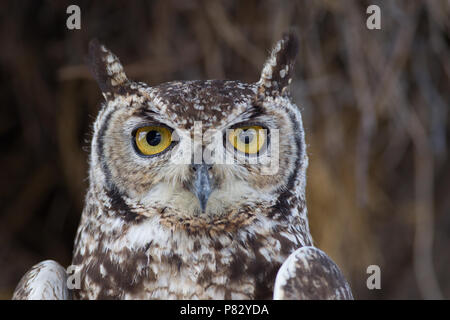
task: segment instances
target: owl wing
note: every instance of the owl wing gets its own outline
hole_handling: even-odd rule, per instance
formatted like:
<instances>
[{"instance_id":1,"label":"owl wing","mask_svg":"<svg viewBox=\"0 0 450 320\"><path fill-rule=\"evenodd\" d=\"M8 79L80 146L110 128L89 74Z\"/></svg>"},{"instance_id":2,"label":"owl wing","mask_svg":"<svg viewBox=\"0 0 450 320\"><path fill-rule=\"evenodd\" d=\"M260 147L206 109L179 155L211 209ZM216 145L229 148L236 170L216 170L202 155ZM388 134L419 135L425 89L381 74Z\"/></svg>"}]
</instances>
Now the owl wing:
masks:
<instances>
[{"instance_id":1,"label":"owl wing","mask_svg":"<svg viewBox=\"0 0 450 320\"><path fill-rule=\"evenodd\" d=\"M317 248L310 246L305 246L294 251L282 265L277 274L274 289L274 300L314 300L318 299L325 300L352 300L353 296L349 285L338 267L324 252Z\"/></svg>"},{"instance_id":2,"label":"owl wing","mask_svg":"<svg viewBox=\"0 0 450 320\"><path fill-rule=\"evenodd\" d=\"M67 286L67 277L66 270L61 265L54 261L50 260L46 260L35 265L22 277L13 294L12 300L67 300L71 299L71 293Z\"/></svg>"}]
</instances>

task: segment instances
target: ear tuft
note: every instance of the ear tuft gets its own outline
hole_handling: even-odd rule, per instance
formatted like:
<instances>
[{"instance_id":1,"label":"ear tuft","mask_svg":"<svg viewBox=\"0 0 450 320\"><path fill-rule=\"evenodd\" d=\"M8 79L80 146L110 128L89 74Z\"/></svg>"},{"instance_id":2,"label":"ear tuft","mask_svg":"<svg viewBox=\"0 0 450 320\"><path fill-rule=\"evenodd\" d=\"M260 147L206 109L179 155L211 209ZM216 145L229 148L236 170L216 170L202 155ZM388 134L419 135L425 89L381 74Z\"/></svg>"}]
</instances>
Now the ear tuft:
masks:
<instances>
[{"instance_id":1,"label":"ear tuft","mask_svg":"<svg viewBox=\"0 0 450 320\"><path fill-rule=\"evenodd\" d=\"M99 43L97 39L92 39L89 44L89 51L88 62L95 79L97 82L106 99L107 99L119 92L122 87L128 84L128 80L119 59L103 45Z\"/></svg>"},{"instance_id":2,"label":"ear tuft","mask_svg":"<svg viewBox=\"0 0 450 320\"><path fill-rule=\"evenodd\" d=\"M259 93L265 95L276 96L274 95L284 94L290 83L293 75L293 69L299 46L297 34L292 30L289 32L284 34L282 39L277 42L265 64L261 74L261 77L259 81Z\"/></svg>"}]
</instances>

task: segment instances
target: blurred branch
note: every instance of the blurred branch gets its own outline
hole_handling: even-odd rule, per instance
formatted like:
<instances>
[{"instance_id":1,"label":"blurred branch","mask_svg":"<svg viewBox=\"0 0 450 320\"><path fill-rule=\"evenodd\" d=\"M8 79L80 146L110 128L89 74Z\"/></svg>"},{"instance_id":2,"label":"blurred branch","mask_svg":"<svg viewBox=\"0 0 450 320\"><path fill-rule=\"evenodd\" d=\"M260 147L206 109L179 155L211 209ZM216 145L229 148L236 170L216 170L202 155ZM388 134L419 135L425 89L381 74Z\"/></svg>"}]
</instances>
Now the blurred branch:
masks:
<instances>
[{"instance_id":1,"label":"blurred branch","mask_svg":"<svg viewBox=\"0 0 450 320\"><path fill-rule=\"evenodd\" d=\"M412 136L415 148L415 177L414 181L415 189L415 223L416 229L414 241L414 266L417 282L422 295L426 299L443 299L436 276L433 265L433 258L434 210L433 200L434 188L434 176L433 153L429 145L428 137L424 128L414 111L410 112L410 132Z\"/></svg>"},{"instance_id":2,"label":"blurred branch","mask_svg":"<svg viewBox=\"0 0 450 320\"><path fill-rule=\"evenodd\" d=\"M177 58L171 57L170 56L157 59L148 59L129 64L124 66L127 76L131 79L154 78L159 78L163 75L171 74L196 63L199 59L199 50L195 47L187 47L183 55ZM79 79L93 79L88 66L84 64L83 65L63 66L58 71L58 79L61 81L69 81Z\"/></svg>"},{"instance_id":3,"label":"blurred branch","mask_svg":"<svg viewBox=\"0 0 450 320\"><path fill-rule=\"evenodd\" d=\"M369 155L371 140L376 125L376 121L374 107L374 97L367 77L368 72L363 54L363 49L365 41L362 40L360 30L365 27L364 22L359 14L354 2L348 2L349 19L344 19L343 27L342 31L348 55L350 77L353 88L353 92L360 112L360 120L358 130L356 146L355 167L356 191L357 203L361 206L367 205L367 182Z\"/></svg>"},{"instance_id":4,"label":"blurred branch","mask_svg":"<svg viewBox=\"0 0 450 320\"><path fill-rule=\"evenodd\" d=\"M262 67L262 65L266 57L261 50L252 44L244 37L239 28L232 23L227 16L226 12L221 2L213 0L203 2L212 27L216 31L216 35L221 38L239 55L245 60L255 67L255 69L259 71Z\"/></svg>"},{"instance_id":5,"label":"blurred branch","mask_svg":"<svg viewBox=\"0 0 450 320\"><path fill-rule=\"evenodd\" d=\"M225 79L225 73L223 69L223 64L221 50L206 20L205 15L199 13L197 10L192 16L191 21L198 42L199 42L202 52L202 57L204 61L204 65L207 78L214 79Z\"/></svg>"}]
</instances>

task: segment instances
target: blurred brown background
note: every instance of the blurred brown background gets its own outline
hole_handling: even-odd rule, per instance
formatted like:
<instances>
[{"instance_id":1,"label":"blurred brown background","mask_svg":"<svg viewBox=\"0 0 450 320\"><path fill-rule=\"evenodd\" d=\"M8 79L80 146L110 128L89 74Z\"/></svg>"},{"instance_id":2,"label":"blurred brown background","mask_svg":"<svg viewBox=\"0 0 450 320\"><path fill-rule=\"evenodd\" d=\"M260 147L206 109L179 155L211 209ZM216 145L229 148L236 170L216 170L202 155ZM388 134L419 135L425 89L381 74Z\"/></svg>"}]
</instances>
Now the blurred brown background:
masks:
<instances>
[{"instance_id":1,"label":"blurred brown background","mask_svg":"<svg viewBox=\"0 0 450 320\"><path fill-rule=\"evenodd\" d=\"M450 222L449 99L450 51L449 44L450 10L448 1L227 1L161 0L157 1L89 2L41 1L2 1L0 5L0 142L0 298L9 298L16 284L27 269L41 260L51 258L67 266L70 262L74 236L81 213L86 186L88 149L91 130L102 96L84 63L88 41L95 36L120 57L130 78L156 84L166 81L218 78L256 81L271 46L292 25L298 29L301 46L291 91L295 101L302 109L310 159L307 190L310 224L315 242L335 260L349 279L357 299L401 299L450 298ZM81 30L66 30L66 8L73 2L81 7ZM368 30L366 9L369 4L378 4L381 9L381 30ZM373 264L381 267L381 290L368 290L366 267Z\"/></svg>"}]
</instances>

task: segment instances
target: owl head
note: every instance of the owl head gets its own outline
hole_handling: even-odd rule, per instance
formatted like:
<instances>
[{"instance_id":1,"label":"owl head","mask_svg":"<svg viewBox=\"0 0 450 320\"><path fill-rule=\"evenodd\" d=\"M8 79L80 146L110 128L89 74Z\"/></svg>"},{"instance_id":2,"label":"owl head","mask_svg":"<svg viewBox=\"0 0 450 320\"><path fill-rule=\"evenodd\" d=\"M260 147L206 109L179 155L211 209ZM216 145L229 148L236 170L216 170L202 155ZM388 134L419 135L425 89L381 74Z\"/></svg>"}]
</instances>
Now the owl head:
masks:
<instances>
[{"instance_id":1,"label":"owl head","mask_svg":"<svg viewBox=\"0 0 450 320\"><path fill-rule=\"evenodd\" d=\"M175 81L153 86L129 80L118 58L96 40L91 41L89 48L90 67L105 99L94 126L91 154L90 184L96 190L102 190L108 195L108 199L122 206L136 218L157 216L170 225L194 230L219 225L221 221L227 221L227 226L244 224L257 215L285 214L280 209L294 197L304 199L305 173L307 165L303 128L299 109L290 99L288 90L298 49L298 42L294 33L287 33L274 47L262 70L259 81L253 83L219 80L197 81Z\"/></svg>"}]
</instances>

